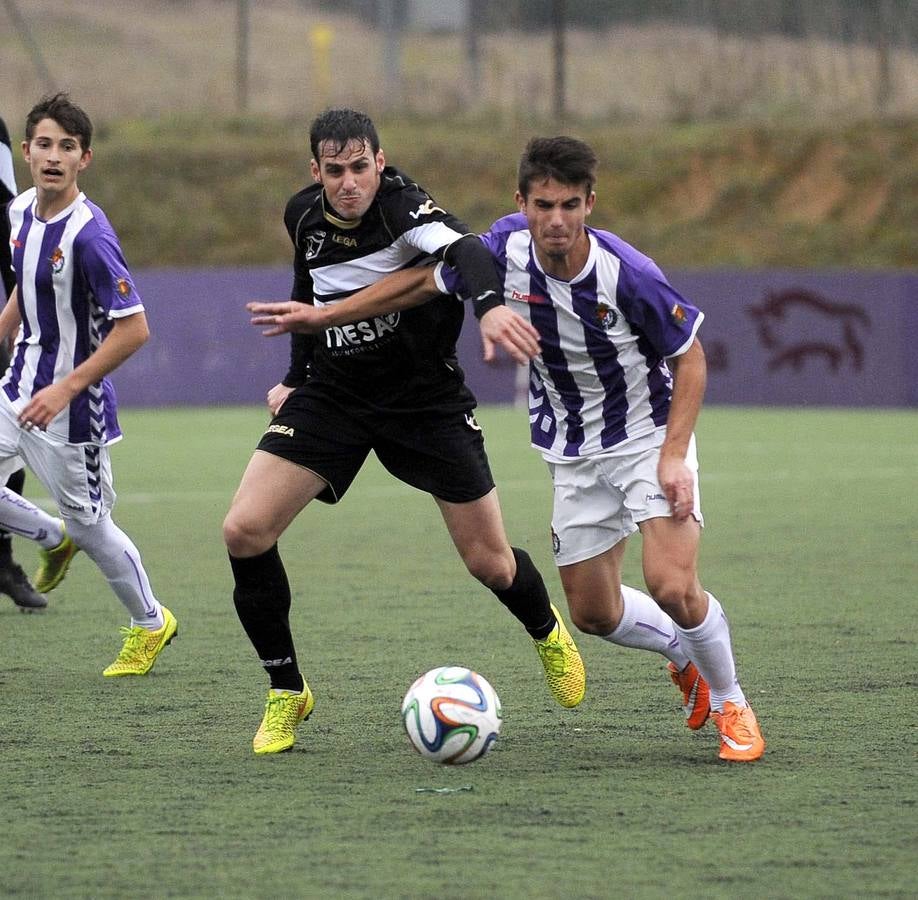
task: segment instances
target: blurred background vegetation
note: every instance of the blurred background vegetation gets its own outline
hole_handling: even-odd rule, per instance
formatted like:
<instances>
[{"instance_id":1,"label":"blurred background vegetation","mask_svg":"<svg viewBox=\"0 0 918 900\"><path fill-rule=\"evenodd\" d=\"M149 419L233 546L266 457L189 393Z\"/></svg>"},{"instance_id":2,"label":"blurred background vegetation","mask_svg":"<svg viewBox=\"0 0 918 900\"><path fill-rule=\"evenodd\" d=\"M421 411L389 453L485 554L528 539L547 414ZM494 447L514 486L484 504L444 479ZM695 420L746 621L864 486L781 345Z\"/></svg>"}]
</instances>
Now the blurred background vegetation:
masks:
<instances>
[{"instance_id":1,"label":"blurred background vegetation","mask_svg":"<svg viewBox=\"0 0 918 900\"><path fill-rule=\"evenodd\" d=\"M918 7L908 0L758 0L506 0L499 4L468 0L103 0L5 0L0 6L0 110L16 139L29 106L47 90L69 89L96 122L95 160L81 184L112 218L134 267L285 263L291 254L280 218L286 198L308 180L306 132L310 119L326 105L356 105L375 116L387 156L477 230L512 208L515 164L527 138L536 133L573 133L595 144L602 161L593 223L617 232L667 265L686 267L914 267L918 258ZM27 185L25 168L17 163L20 187Z\"/></svg>"}]
</instances>

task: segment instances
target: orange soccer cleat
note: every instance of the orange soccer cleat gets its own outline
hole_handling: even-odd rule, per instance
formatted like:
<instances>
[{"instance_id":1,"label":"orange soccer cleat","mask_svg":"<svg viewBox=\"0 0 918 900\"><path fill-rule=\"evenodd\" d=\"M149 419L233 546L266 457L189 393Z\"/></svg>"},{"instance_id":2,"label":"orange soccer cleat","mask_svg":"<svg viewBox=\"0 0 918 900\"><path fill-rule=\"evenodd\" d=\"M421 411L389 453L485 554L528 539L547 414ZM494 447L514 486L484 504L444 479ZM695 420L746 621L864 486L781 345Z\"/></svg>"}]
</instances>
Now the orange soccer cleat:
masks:
<instances>
[{"instance_id":1,"label":"orange soccer cleat","mask_svg":"<svg viewBox=\"0 0 918 900\"><path fill-rule=\"evenodd\" d=\"M759 759L764 754L765 744L754 713L749 706L740 707L727 700L722 712L712 711L712 716L721 736L720 758L728 761L749 762Z\"/></svg>"},{"instance_id":2,"label":"orange soccer cleat","mask_svg":"<svg viewBox=\"0 0 918 900\"><path fill-rule=\"evenodd\" d=\"M700 674L695 665L690 661L683 671L678 670L674 663L670 662L667 667L672 681L681 692L683 700L682 707L686 720L687 727L693 730L698 730L706 723L710 715L710 693L708 684Z\"/></svg>"}]
</instances>

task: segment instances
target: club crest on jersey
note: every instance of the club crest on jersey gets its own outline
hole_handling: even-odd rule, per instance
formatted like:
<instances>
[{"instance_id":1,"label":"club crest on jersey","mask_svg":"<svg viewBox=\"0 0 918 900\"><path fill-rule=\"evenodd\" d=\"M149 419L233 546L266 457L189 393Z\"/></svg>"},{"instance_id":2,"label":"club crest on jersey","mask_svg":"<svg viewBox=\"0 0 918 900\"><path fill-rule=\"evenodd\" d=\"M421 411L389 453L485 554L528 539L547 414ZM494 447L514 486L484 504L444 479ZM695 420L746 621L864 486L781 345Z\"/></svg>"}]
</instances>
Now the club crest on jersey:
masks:
<instances>
[{"instance_id":1,"label":"club crest on jersey","mask_svg":"<svg viewBox=\"0 0 918 900\"><path fill-rule=\"evenodd\" d=\"M125 298L129 297L131 293L131 283L125 278L118 278L115 284L116 290L120 297Z\"/></svg>"},{"instance_id":2,"label":"club crest on jersey","mask_svg":"<svg viewBox=\"0 0 918 900\"><path fill-rule=\"evenodd\" d=\"M445 210L435 205L433 199L428 199L415 211L408 214L413 219L417 220L422 216L427 216L431 215L435 212L439 212L445 214Z\"/></svg>"},{"instance_id":3,"label":"club crest on jersey","mask_svg":"<svg viewBox=\"0 0 918 900\"><path fill-rule=\"evenodd\" d=\"M687 317L684 307L678 303L675 303L672 308L670 313L672 321L677 325L681 325L685 324Z\"/></svg>"},{"instance_id":4,"label":"club crest on jersey","mask_svg":"<svg viewBox=\"0 0 918 900\"><path fill-rule=\"evenodd\" d=\"M59 246L52 253L49 259L51 265L51 269L54 274L57 274L61 272L65 263L65 258L63 252Z\"/></svg>"},{"instance_id":5,"label":"club crest on jersey","mask_svg":"<svg viewBox=\"0 0 918 900\"><path fill-rule=\"evenodd\" d=\"M604 330L608 330L614 327L618 320L618 313L613 309L603 302L597 303L596 317L599 324Z\"/></svg>"},{"instance_id":6,"label":"club crest on jersey","mask_svg":"<svg viewBox=\"0 0 918 900\"><path fill-rule=\"evenodd\" d=\"M305 260L311 260L317 257L323 246L326 235L325 231L317 231L307 235L305 250Z\"/></svg>"}]
</instances>

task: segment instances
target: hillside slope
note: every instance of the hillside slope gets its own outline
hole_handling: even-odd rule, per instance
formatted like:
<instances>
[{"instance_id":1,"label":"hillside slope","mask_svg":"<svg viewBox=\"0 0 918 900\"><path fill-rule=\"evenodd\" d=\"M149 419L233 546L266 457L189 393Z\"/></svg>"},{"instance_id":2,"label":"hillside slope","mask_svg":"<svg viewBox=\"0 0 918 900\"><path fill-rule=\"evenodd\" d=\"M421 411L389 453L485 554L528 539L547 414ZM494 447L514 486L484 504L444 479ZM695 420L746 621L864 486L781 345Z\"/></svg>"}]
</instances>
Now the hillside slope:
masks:
<instances>
[{"instance_id":1,"label":"hillside slope","mask_svg":"<svg viewBox=\"0 0 918 900\"><path fill-rule=\"evenodd\" d=\"M918 260L918 125L918 120L813 128L728 125L585 128L568 129L596 146L602 162L592 223L613 230L670 267L915 267ZM289 261L290 247L281 221L285 200L308 179L308 154L303 123L273 119L227 120L164 119L151 123L119 120L101 127L94 146L95 159L81 182L89 195L104 207L119 230L130 264L139 267L264 264ZM481 123L436 124L380 120L380 134L389 160L408 172L478 231L512 208L517 157L531 131L499 132ZM20 164L16 173L24 185L27 173Z\"/></svg>"}]
</instances>

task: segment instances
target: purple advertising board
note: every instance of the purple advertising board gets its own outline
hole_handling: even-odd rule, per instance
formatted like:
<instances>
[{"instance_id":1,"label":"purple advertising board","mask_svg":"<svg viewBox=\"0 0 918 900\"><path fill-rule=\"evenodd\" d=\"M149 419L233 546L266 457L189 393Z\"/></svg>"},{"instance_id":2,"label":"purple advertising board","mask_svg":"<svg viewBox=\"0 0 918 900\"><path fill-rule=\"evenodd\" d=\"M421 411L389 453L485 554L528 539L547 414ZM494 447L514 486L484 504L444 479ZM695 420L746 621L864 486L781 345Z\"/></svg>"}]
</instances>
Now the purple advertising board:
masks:
<instances>
[{"instance_id":1,"label":"purple advertising board","mask_svg":"<svg viewBox=\"0 0 918 900\"><path fill-rule=\"evenodd\" d=\"M918 407L918 273L877 271L679 271L666 272L672 284L706 314L699 333L710 366L706 402L732 404ZM151 341L113 376L120 402L126 406L202 405L262 403L268 388L279 381L288 369L289 345L287 337L265 338L250 323L244 304L251 299L283 299L290 295L291 273L288 266L232 269L149 270L134 273L151 325ZM512 403L525 392L526 372L506 358L493 365L483 364L478 328L468 309L458 351L469 383L482 403Z\"/></svg>"}]
</instances>

